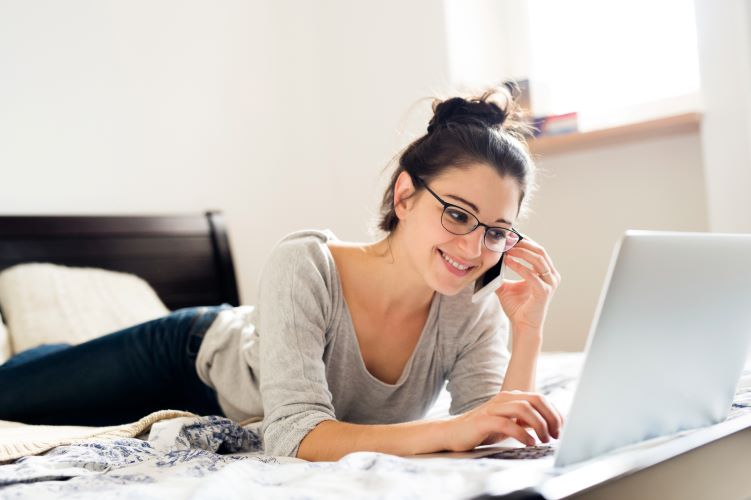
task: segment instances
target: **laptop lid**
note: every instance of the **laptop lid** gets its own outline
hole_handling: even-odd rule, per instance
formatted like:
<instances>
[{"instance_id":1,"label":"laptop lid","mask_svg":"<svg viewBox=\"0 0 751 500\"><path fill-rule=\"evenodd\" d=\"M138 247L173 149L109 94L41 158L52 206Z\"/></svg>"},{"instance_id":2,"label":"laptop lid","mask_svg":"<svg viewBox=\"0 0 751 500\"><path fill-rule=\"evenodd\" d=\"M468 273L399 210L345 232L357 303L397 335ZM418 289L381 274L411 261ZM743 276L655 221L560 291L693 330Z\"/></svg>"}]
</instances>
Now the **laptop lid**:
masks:
<instances>
[{"instance_id":1,"label":"laptop lid","mask_svg":"<svg viewBox=\"0 0 751 500\"><path fill-rule=\"evenodd\" d=\"M585 359L556 455L555 466L562 467L595 457L620 447L647 439L719 422L726 418L746 358L751 337L751 235L641 231L627 231L616 247L590 332Z\"/></svg>"}]
</instances>

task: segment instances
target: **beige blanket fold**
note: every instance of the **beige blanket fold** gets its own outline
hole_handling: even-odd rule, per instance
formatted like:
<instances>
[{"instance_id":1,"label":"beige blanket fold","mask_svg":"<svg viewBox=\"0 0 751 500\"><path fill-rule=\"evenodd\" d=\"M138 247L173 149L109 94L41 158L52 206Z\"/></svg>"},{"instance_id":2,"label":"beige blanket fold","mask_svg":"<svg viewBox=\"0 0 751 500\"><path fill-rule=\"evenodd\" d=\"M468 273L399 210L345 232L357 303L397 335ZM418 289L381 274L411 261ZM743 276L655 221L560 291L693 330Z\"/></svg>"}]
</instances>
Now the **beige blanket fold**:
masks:
<instances>
[{"instance_id":1,"label":"beige blanket fold","mask_svg":"<svg viewBox=\"0 0 751 500\"><path fill-rule=\"evenodd\" d=\"M190 412L174 410L161 410L145 416L136 422L113 426L100 427L42 425L32 425L0 420L0 462L4 462L25 456L38 454L47 451L56 446L80 443L94 439L109 439L135 437L150 429L153 424L159 421L181 417L191 417L196 415Z\"/></svg>"}]
</instances>

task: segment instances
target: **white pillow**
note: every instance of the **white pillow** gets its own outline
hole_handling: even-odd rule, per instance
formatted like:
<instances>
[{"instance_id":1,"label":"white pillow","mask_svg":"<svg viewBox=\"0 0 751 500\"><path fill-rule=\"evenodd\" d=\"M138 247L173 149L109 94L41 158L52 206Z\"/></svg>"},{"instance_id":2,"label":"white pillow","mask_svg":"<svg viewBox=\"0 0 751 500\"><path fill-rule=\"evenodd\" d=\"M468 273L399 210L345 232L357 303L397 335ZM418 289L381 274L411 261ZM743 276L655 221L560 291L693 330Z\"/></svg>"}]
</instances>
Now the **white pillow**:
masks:
<instances>
[{"instance_id":1,"label":"white pillow","mask_svg":"<svg viewBox=\"0 0 751 500\"><path fill-rule=\"evenodd\" d=\"M16 353L45 343L63 343L78 344L114 331L162 316L169 312L153 290L142 278L129 274L92 268L75 268L43 263L30 263L13 266L0 273L0 305L6 317L12 352Z\"/></svg>"},{"instance_id":2,"label":"white pillow","mask_svg":"<svg viewBox=\"0 0 751 500\"><path fill-rule=\"evenodd\" d=\"M0 364L4 363L11 355L10 342L5 324L3 322L2 315L0 315Z\"/></svg>"}]
</instances>

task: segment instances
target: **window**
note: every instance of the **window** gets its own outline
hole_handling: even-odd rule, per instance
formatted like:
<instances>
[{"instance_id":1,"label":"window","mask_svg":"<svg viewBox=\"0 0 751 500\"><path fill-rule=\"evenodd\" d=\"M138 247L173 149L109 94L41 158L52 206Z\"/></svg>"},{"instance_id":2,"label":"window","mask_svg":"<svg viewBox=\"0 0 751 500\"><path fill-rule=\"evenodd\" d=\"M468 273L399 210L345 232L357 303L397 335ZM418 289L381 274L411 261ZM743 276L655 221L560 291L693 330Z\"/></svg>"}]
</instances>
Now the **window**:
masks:
<instances>
[{"instance_id":1,"label":"window","mask_svg":"<svg viewBox=\"0 0 751 500\"><path fill-rule=\"evenodd\" d=\"M460 86L469 84L476 85L492 80L529 78L533 113L538 116L578 112L580 130L586 130L673 114L700 110L698 54L693 2L689 0L634 0L613 2L597 0L490 0L445 0L450 67L453 81ZM489 28L488 17L498 21Z\"/></svg>"},{"instance_id":2,"label":"window","mask_svg":"<svg viewBox=\"0 0 751 500\"><path fill-rule=\"evenodd\" d=\"M605 124L608 115L619 115L621 120L631 115L667 114L697 109L699 92L698 54L693 2L685 0L635 0L612 2L589 0L530 0L529 5L530 51L530 86L536 114L556 114L574 111L580 112L580 128L594 128Z\"/></svg>"}]
</instances>

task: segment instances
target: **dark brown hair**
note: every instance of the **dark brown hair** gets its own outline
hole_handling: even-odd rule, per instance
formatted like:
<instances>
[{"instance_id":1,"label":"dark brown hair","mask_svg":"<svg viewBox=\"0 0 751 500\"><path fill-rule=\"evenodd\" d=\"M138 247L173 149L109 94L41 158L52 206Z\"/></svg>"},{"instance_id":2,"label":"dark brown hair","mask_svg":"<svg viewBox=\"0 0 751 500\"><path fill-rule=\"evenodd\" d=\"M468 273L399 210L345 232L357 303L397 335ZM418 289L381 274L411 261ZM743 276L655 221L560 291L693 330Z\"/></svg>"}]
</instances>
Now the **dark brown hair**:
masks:
<instances>
[{"instance_id":1,"label":"dark brown hair","mask_svg":"<svg viewBox=\"0 0 751 500\"><path fill-rule=\"evenodd\" d=\"M531 130L523 119L523 112L516 103L519 88L512 84L504 84L487 90L478 97L454 97L444 100L434 99L432 104L433 114L425 134L407 146L398 157L398 165L383 196L378 224L378 228L387 233L394 231L399 221L394 209L394 190L398 176L405 170L412 178L419 177L428 183L448 168L466 168L469 164L483 163L492 167L503 177L509 176L518 182L521 192L518 211L522 212L522 203L534 188L534 178L535 166L527 150L525 138ZM416 192L423 188L417 184Z\"/></svg>"}]
</instances>

